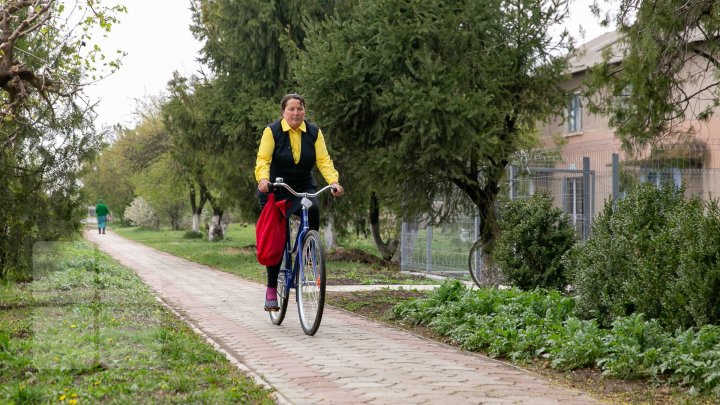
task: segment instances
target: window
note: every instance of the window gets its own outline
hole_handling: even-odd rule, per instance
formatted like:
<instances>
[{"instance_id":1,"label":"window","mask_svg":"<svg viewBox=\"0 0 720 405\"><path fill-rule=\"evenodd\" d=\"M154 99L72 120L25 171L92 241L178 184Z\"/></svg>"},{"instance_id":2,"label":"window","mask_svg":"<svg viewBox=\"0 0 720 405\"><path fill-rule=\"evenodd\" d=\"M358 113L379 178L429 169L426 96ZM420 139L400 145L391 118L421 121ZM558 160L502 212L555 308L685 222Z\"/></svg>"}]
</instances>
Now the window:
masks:
<instances>
[{"instance_id":1,"label":"window","mask_svg":"<svg viewBox=\"0 0 720 405\"><path fill-rule=\"evenodd\" d=\"M574 94L571 98L570 102L568 106L567 117L568 126L567 127L568 132L577 132L582 130L582 111L581 94Z\"/></svg>"},{"instance_id":2,"label":"window","mask_svg":"<svg viewBox=\"0 0 720 405\"><path fill-rule=\"evenodd\" d=\"M571 223L574 227L578 235L583 235L584 225L584 209L583 186L583 177L567 177L564 179L563 190L563 207L564 211L569 217Z\"/></svg>"},{"instance_id":3,"label":"window","mask_svg":"<svg viewBox=\"0 0 720 405\"><path fill-rule=\"evenodd\" d=\"M632 83L625 86L615 98L615 110L623 110L629 108L628 100L632 94L633 90Z\"/></svg>"},{"instance_id":4,"label":"window","mask_svg":"<svg viewBox=\"0 0 720 405\"><path fill-rule=\"evenodd\" d=\"M678 189L682 183L682 176L680 170L677 168L667 168L665 169L650 169L641 174L641 182L646 182L655 185L655 187L660 188L667 185L671 185Z\"/></svg>"}]
</instances>

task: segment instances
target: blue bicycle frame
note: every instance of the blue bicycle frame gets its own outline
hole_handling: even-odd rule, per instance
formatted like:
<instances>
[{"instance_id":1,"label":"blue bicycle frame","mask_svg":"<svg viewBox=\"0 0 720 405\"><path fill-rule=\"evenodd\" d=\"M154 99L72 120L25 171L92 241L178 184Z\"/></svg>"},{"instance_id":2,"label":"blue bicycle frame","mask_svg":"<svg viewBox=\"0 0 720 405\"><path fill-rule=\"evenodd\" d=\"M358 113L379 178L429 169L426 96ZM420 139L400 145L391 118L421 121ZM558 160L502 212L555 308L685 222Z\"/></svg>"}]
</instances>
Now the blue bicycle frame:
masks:
<instances>
[{"instance_id":1,"label":"blue bicycle frame","mask_svg":"<svg viewBox=\"0 0 720 405\"><path fill-rule=\"evenodd\" d=\"M284 253L284 259L281 263L290 264L290 268L281 268L280 271L284 272L285 277L284 296L288 297L291 288L296 288L297 284L295 275L298 270L302 276L304 263L302 260L302 242L309 229L309 221L308 210L309 206L302 204L301 215L301 221L294 243L291 243L290 236L291 226L289 217L287 220L287 230L286 247ZM292 262L292 254L297 253L293 264Z\"/></svg>"}]
</instances>

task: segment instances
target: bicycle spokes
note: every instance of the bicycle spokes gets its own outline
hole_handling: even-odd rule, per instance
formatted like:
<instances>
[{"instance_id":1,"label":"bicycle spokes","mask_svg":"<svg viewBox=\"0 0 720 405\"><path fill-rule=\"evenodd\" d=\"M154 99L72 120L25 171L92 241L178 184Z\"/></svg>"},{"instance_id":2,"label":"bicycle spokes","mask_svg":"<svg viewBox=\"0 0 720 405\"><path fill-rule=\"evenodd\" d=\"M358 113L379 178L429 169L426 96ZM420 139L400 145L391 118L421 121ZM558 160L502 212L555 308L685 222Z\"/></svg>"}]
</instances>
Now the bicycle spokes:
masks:
<instances>
[{"instance_id":1,"label":"bicycle spokes","mask_svg":"<svg viewBox=\"0 0 720 405\"><path fill-rule=\"evenodd\" d=\"M323 310L325 291L325 277L324 256L318 232L311 229L305 237L302 248L302 260L297 292L298 296L298 307L300 320L305 333L310 335L314 334L319 326Z\"/></svg>"}]
</instances>

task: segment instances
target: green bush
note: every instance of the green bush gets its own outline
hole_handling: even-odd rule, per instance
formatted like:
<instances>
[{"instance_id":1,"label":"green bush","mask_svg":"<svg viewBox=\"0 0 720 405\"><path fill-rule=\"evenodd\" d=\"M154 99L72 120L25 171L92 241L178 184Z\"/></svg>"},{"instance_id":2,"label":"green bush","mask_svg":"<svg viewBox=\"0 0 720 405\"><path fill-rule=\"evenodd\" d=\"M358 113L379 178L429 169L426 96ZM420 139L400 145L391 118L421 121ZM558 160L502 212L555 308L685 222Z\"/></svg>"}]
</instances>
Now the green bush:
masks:
<instances>
[{"instance_id":1,"label":"green bush","mask_svg":"<svg viewBox=\"0 0 720 405\"><path fill-rule=\"evenodd\" d=\"M575 244L575 232L567 217L560 208L553 207L553 198L546 192L538 192L528 199L510 202L502 208L499 221L501 231L492 252L493 261L499 266L502 272L513 285L525 290L540 288L562 289L568 284L565 268L560 258Z\"/></svg>"},{"instance_id":2,"label":"green bush","mask_svg":"<svg viewBox=\"0 0 720 405\"><path fill-rule=\"evenodd\" d=\"M673 327L694 325L699 326L712 324L720 326L720 265L720 210L717 201L703 202L697 199L693 199L688 203L689 209L677 213L674 219L675 236L683 243L678 259L677 277L670 280L670 287L663 303L665 311L674 311L680 308L686 310L682 314L682 322L674 322Z\"/></svg>"},{"instance_id":3,"label":"green bush","mask_svg":"<svg viewBox=\"0 0 720 405\"><path fill-rule=\"evenodd\" d=\"M195 232L191 230L190 231L186 231L183 235L183 238L186 239L201 239L203 238L203 234L200 232Z\"/></svg>"},{"instance_id":4,"label":"green bush","mask_svg":"<svg viewBox=\"0 0 720 405\"><path fill-rule=\"evenodd\" d=\"M684 189L677 189L671 186L660 189L648 184L643 184L630 191L626 197L615 205L610 201L606 202L603 212L594 220L590 240L575 246L567 256L566 264L572 271L571 281L578 294L578 312L582 317L596 319L607 328L616 317L642 313L651 319L658 319L667 330L720 323L720 298L716 292L720 290L720 212L715 201L705 202L696 197L685 200Z\"/></svg>"}]
</instances>

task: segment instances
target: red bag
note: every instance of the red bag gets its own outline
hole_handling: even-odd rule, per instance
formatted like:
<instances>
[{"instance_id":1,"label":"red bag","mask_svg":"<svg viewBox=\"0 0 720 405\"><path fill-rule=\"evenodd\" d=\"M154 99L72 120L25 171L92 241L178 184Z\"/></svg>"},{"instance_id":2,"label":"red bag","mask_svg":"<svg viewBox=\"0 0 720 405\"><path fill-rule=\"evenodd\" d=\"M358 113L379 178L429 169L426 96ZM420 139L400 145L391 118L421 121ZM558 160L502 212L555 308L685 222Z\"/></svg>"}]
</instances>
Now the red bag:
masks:
<instances>
[{"instance_id":1,"label":"red bag","mask_svg":"<svg viewBox=\"0 0 720 405\"><path fill-rule=\"evenodd\" d=\"M286 206L287 200L276 202L275 197L273 193L268 193L267 200L256 225L256 241L257 259L260 264L270 266L280 263L285 246L287 230L286 220Z\"/></svg>"}]
</instances>

